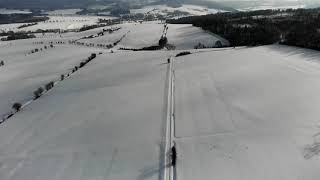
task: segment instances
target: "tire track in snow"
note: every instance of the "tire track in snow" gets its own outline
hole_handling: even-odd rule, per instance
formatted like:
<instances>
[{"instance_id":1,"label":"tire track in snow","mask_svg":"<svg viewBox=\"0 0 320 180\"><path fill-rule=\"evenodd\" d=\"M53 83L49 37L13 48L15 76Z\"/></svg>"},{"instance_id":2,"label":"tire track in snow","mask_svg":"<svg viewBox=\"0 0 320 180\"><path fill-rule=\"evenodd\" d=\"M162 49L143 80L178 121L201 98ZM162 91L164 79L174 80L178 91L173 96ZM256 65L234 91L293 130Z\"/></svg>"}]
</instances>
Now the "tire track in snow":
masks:
<instances>
[{"instance_id":1,"label":"tire track in snow","mask_svg":"<svg viewBox=\"0 0 320 180\"><path fill-rule=\"evenodd\" d=\"M170 60L168 64L169 65L168 82L167 106L166 129L165 150L164 162L168 168L165 168L164 173L164 179L167 180L175 180L176 178L176 171L175 166L172 165L172 159L170 158L171 154L171 149L175 144L174 140L175 134L174 117L175 119L174 110L175 112L174 103L175 105L174 96L174 78L175 74L174 69L174 58L170 56Z\"/></svg>"}]
</instances>

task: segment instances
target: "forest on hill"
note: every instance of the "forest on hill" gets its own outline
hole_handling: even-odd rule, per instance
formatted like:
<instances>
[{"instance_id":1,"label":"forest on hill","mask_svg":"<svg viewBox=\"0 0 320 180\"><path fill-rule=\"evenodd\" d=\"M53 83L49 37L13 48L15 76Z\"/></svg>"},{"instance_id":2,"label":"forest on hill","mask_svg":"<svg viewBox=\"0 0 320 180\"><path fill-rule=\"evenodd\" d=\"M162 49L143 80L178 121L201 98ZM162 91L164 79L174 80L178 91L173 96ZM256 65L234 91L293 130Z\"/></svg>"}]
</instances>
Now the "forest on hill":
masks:
<instances>
[{"instance_id":1,"label":"forest on hill","mask_svg":"<svg viewBox=\"0 0 320 180\"><path fill-rule=\"evenodd\" d=\"M168 23L175 24L192 24L195 26L219 35L229 40L232 46L251 46L272 44L278 42L284 44L319 50L320 50L320 9L296 9L298 10L289 9L287 10L263 10L247 12L229 13L223 13L201 16L185 17L178 19L167 20Z\"/></svg>"}]
</instances>

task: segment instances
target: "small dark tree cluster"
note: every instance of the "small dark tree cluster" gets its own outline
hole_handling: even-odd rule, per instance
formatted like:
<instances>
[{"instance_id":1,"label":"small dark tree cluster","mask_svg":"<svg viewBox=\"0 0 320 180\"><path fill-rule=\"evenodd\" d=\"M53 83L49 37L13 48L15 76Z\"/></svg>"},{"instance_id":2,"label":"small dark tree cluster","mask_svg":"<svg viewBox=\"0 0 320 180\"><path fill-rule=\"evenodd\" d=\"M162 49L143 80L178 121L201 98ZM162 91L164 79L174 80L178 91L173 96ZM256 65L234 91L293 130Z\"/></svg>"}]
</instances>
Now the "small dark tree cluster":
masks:
<instances>
[{"instance_id":1,"label":"small dark tree cluster","mask_svg":"<svg viewBox=\"0 0 320 180\"><path fill-rule=\"evenodd\" d=\"M0 66L4 66L4 61L0 61Z\"/></svg>"},{"instance_id":2,"label":"small dark tree cluster","mask_svg":"<svg viewBox=\"0 0 320 180\"><path fill-rule=\"evenodd\" d=\"M31 52L27 54L31 54L39 52L45 50L46 50L50 47L51 48L55 47L51 44L49 46L45 46L47 45L43 46L43 49L42 46L39 50L39 48L36 48L30 51Z\"/></svg>"},{"instance_id":3,"label":"small dark tree cluster","mask_svg":"<svg viewBox=\"0 0 320 180\"><path fill-rule=\"evenodd\" d=\"M4 41L8 41L22 39L27 39L33 38L37 37L33 34L31 34L24 32L17 32L15 33L11 31L6 38L3 38L0 40Z\"/></svg>"},{"instance_id":4,"label":"small dark tree cluster","mask_svg":"<svg viewBox=\"0 0 320 180\"><path fill-rule=\"evenodd\" d=\"M63 81L65 79L65 75L63 73L60 77L60 81Z\"/></svg>"},{"instance_id":5,"label":"small dark tree cluster","mask_svg":"<svg viewBox=\"0 0 320 180\"><path fill-rule=\"evenodd\" d=\"M168 41L167 37L163 36L162 36L159 41L159 46L163 48L168 42Z\"/></svg>"},{"instance_id":6,"label":"small dark tree cluster","mask_svg":"<svg viewBox=\"0 0 320 180\"><path fill-rule=\"evenodd\" d=\"M48 91L54 87L54 82L52 81L50 82L45 85L45 89Z\"/></svg>"},{"instance_id":7,"label":"small dark tree cluster","mask_svg":"<svg viewBox=\"0 0 320 180\"><path fill-rule=\"evenodd\" d=\"M18 112L19 111L21 110L22 106L22 104L17 102L13 104L12 109L13 109Z\"/></svg>"},{"instance_id":8,"label":"small dark tree cluster","mask_svg":"<svg viewBox=\"0 0 320 180\"><path fill-rule=\"evenodd\" d=\"M91 56L88 57L87 60L81 62L79 66L79 68L82 68L83 67L89 62L95 58L96 58L96 54L94 53L92 53Z\"/></svg>"},{"instance_id":9,"label":"small dark tree cluster","mask_svg":"<svg viewBox=\"0 0 320 180\"><path fill-rule=\"evenodd\" d=\"M76 72L78 69L78 67L76 66L72 69L72 73Z\"/></svg>"},{"instance_id":10,"label":"small dark tree cluster","mask_svg":"<svg viewBox=\"0 0 320 180\"><path fill-rule=\"evenodd\" d=\"M183 51L185 52L181 52L176 55L176 57L183 56L191 54L191 52L187 51Z\"/></svg>"},{"instance_id":11,"label":"small dark tree cluster","mask_svg":"<svg viewBox=\"0 0 320 180\"><path fill-rule=\"evenodd\" d=\"M27 27L33 26L39 24L37 23L28 23L30 24L25 24L18 26L18 29L21 29Z\"/></svg>"},{"instance_id":12,"label":"small dark tree cluster","mask_svg":"<svg viewBox=\"0 0 320 180\"><path fill-rule=\"evenodd\" d=\"M106 24L96 24L94 25L86 25L80 28L79 31L80 32L81 32L93 29L101 27L104 27L108 25Z\"/></svg>"},{"instance_id":13,"label":"small dark tree cluster","mask_svg":"<svg viewBox=\"0 0 320 180\"><path fill-rule=\"evenodd\" d=\"M42 87L40 87L35 91L34 92L34 99L36 99L40 98L44 91Z\"/></svg>"}]
</instances>

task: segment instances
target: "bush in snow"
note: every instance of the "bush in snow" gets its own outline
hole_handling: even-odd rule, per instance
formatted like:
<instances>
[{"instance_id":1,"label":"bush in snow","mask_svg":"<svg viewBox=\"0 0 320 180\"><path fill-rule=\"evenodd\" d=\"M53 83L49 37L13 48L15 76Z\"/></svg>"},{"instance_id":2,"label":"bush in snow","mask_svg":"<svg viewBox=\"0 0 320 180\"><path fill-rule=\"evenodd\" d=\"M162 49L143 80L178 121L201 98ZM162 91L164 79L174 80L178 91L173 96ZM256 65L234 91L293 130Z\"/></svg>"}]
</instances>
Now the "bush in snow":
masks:
<instances>
[{"instance_id":1,"label":"bush in snow","mask_svg":"<svg viewBox=\"0 0 320 180\"><path fill-rule=\"evenodd\" d=\"M14 103L12 107L15 111L20 111L22 106L21 103Z\"/></svg>"},{"instance_id":2,"label":"bush in snow","mask_svg":"<svg viewBox=\"0 0 320 180\"><path fill-rule=\"evenodd\" d=\"M187 51L183 51L185 52L181 52L176 55L176 57L183 56L191 54L191 52Z\"/></svg>"},{"instance_id":3,"label":"bush in snow","mask_svg":"<svg viewBox=\"0 0 320 180\"><path fill-rule=\"evenodd\" d=\"M60 78L61 81L63 81L65 77L63 73Z\"/></svg>"},{"instance_id":4,"label":"bush in snow","mask_svg":"<svg viewBox=\"0 0 320 180\"><path fill-rule=\"evenodd\" d=\"M207 48L205 45L199 42L198 44L194 46L194 49L202 49Z\"/></svg>"},{"instance_id":5,"label":"bush in snow","mask_svg":"<svg viewBox=\"0 0 320 180\"><path fill-rule=\"evenodd\" d=\"M0 66L4 66L4 61L1 61L0 64Z\"/></svg>"},{"instance_id":6,"label":"bush in snow","mask_svg":"<svg viewBox=\"0 0 320 180\"><path fill-rule=\"evenodd\" d=\"M49 82L49 83L45 85L45 87L47 91L53 88L54 86L54 82L53 81Z\"/></svg>"},{"instance_id":7,"label":"bush in snow","mask_svg":"<svg viewBox=\"0 0 320 180\"><path fill-rule=\"evenodd\" d=\"M222 43L219 39L217 42L216 40L215 47L219 48L223 47Z\"/></svg>"},{"instance_id":8,"label":"bush in snow","mask_svg":"<svg viewBox=\"0 0 320 180\"><path fill-rule=\"evenodd\" d=\"M79 68L85 67L83 66L87 63L84 62L81 62L79 66Z\"/></svg>"},{"instance_id":9,"label":"bush in snow","mask_svg":"<svg viewBox=\"0 0 320 180\"><path fill-rule=\"evenodd\" d=\"M159 41L159 45L160 47L164 47L167 43L168 41L167 37L161 37L161 39Z\"/></svg>"},{"instance_id":10,"label":"bush in snow","mask_svg":"<svg viewBox=\"0 0 320 180\"><path fill-rule=\"evenodd\" d=\"M34 99L38 99L42 94L43 92L44 91L42 87L40 87L35 91L34 92Z\"/></svg>"}]
</instances>

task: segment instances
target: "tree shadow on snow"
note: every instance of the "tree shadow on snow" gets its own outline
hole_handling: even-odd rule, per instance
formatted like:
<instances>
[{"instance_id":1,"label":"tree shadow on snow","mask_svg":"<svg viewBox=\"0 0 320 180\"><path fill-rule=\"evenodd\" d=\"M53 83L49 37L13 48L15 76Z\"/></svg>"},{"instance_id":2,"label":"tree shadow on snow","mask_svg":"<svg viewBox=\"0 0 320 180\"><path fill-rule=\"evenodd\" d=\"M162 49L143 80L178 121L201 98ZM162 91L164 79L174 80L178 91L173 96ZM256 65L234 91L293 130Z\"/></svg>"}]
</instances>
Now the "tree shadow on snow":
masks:
<instances>
[{"instance_id":1,"label":"tree shadow on snow","mask_svg":"<svg viewBox=\"0 0 320 180\"><path fill-rule=\"evenodd\" d=\"M143 180L148 179L156 175L162 174L162 175L157 177L159 177L159 180L162 180L163 174L165 168L169 168L171 165L172 164L167 164L163 166L158 167L160 166L157 165L145 168L139 171L141 172L137 179L139 180Z\"/></svg>"}]
</instances>

